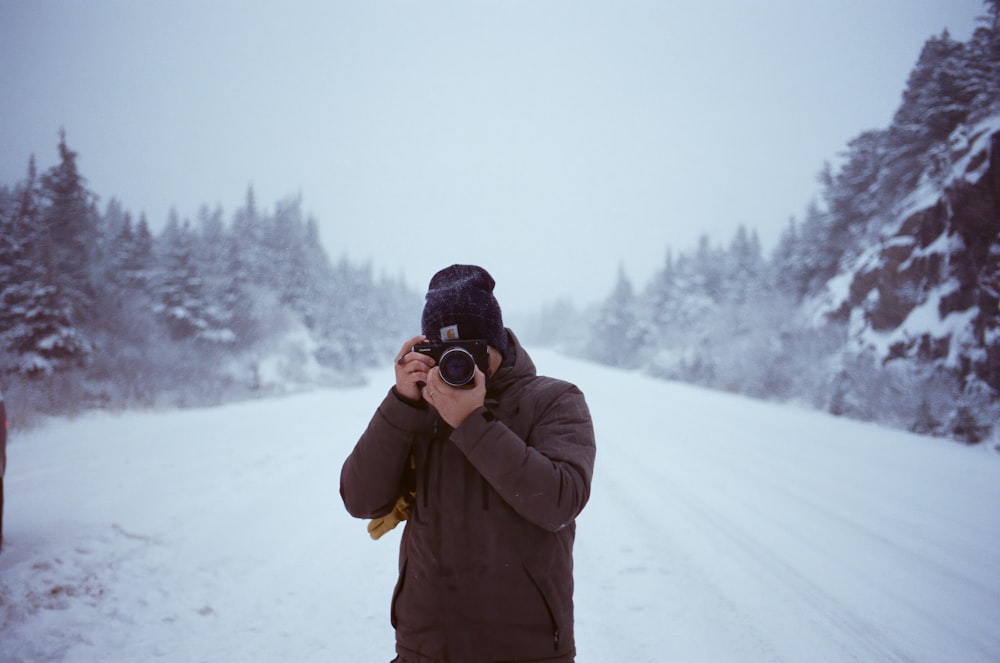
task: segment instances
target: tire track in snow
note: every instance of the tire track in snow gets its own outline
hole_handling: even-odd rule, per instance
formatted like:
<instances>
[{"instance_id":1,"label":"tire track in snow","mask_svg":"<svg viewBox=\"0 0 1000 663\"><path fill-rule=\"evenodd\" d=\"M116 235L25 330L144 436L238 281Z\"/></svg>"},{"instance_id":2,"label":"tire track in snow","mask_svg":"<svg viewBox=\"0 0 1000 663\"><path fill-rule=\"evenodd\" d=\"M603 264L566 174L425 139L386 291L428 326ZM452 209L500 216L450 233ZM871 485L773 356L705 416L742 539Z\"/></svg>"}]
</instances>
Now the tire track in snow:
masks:
<instances>
[{"instance_id":1,"label":"tire track in snow","mask_svg":"<svg viewBox=\"0 0 1000 663\"><path fill-rule=\"evenodd\" d=\"M796 463L780 456L768 456L765 463L755 453L737 463L730 454L713 457L713 463L743 477L751 475L754 483L800 513L793 524L787 520L788 508L775 513L748 499L739 505L774 531L767 539L772 544L786 537L796 546L810 551L811 556L841 565L858 587L877 588L881 602L893 601L886 609L918 617L921 629L948 634L947 643L962 643L963 651L977 651L983 661L993 660L999 642L987 616L1000 606L1000 594L997 583L984 583L979 563L980 543L969 535L975 528L966 523L956 524L948 510L914 513L912 505L896 495L888 494L880 483L865 482L851 476L851 490L837 484L841 478L813 468L822 466L814 459L798 458ZM941 601L926 601L927 594L932 589L940 600L965 602L978 607L961 611L964 617L958 618L942 608ZM909 652L922 651L908 638L906 644ZM862 543L845 551L843 540ZM840 559L837 553L851 552L852 560ZM995 569L996 553L986 565ZM880 615L881 624L890 621L884 613ZM838 591L840 601L846 597L844 591ZM764 540L758 531L755 540ZM909 524L901 527L900 518Z\"/></svg>"},{"instance_id":2,"label":"tire track in snow","mask_svg":"<svg viewBox=\"0 0 1000 663\"><path fill-rule=\"evenodd\" d=\"M721 540L724 547L739 553L740 562L756 568L807 606L820 618L817 622L821 626L825 624L835 637L835 645L851 660L868 661L875 660L891 663L907 663L914 660L893 645L887 637L863 618L845 607L818 584L812 581L783 560L768 546L747 533L735 522L701 506L679 491L673 491L673 497L686 505L691 512L697 514L699 523L710 537Z\"/></svg>"},{"instance_id":3,"label":"tire track in snow","mask_svg":"<svg viewBox=\"0 0 1000 663\"><path fill-rule=\"evenodd\" d=\"M716 558L696 560L705 565L695 572L708 579L721 572L736 584L741 577L750 576L761 591L767 591L775 598L782 593L803 606L799 619L814 626L814 633L806 637L816 638L820 631L826 633L827 646L822 650L839 652L834 660L884 661L888 663L904 663L914 660L894 645L883 633L782 559L776 551L734 518L711 505L720 501L717 495L702 495L702 491L726 484L725 463L696 454L682 459L681 465L653 464L632 457L625 462L631 474L627 492L633 497L645 495L675 512L673 526L682 532L686 527L692 540L701 542L701 547L715 552ZM802 633L790 633L787 625L769 632L767 616L747 611L748 605L725 593L732 587L716 579L705 584L721 595L730 615L746 620L758 640L760 660L780 660L775 650L789 650L788 640L803 637ZM656 527L665 528L668 521L658 521ZM794 655L788 655L787 660L802 660ZM744 476L740 484L749 483ZM733 495L734 502L742 498Z\"/></svg>"},{"instance_id":4,"label":"tire track in snow","mask_svg":"<svg viewBox=\"0 0 1000 663\"><path fill-rule=\"evenodd\" d=\"M691 539L691 513L665 498L656 482L635 476L631 463L605 457L595 477L595 499L586 510L577 551L578 631L582 663L589 661L626 660L636 663L675 660L769 662L785 661L772 644L771 634L763 633L724 587L704 571L704 563L685 541ZM633 618L607 622L607 615L629 614ZM589 533L588 521L601 523L601 532ZM588 602L587 590L600 589L599 596ZM647 627L649 623L661 624L661 631L652 634ZM591 642L594 629L601 634L602 642Z\"/></svg>"},{"instance_id":5,"label":"tire track in snow","mask_svg":"<svg viewBox=\"0 0 1000 663\"><path fill-rule=\"evenodd\" d=\"M883 631L909 656L925 660L948 659L960 648L966 660L993 661L1000 646L1000 636L992 623L1000 604L1000 553L985 545L979 531L991 521L975 518L975 497L990 492L974 485L962 500L959 492L948 504L924 499L923 482L945 481L950 477L946 469L913 463L911 458L888 454L878 464L849 473L829 460L830 449L813 447L813 452L761 454L751 446L749 454L713 454L712 464L734 476L749 477L761 490L738 505L770 533L753 532L756 541L767 541L799 564L798 574L808 578L817 576L801 569L803 560L822 560L829 568L838 563L845 576L840 583L821 582L828 594ZM780 509L767 509L768 501L785 505Z\"/></svg>"},{"instance_id":6,"label":"tire track in snow","mask_svg":"<svg viewBox=\"0 0 1000 663\"><path fill-rule=\"evenodd\" d=\"M1000 496L995 457L933 440L789 406L780 406L630 374L626 383L622 372L541 355L539 365L578 383L590 403L599 442L592 502L582 516L579 552L610 551L602 557L626 569L637 565L614 558L610 538L627 535L639 547L660 547L660 557L678 566L673 577L640 576L650 587L631 582L626 588L649 597L681 590L700 594L687 615L674 611L675 599L655 613L663 631L634 635L663 642L678 638L681 656L666 649L655 659L609 655L596 660L796 661L891 660L993 662L1000 647L1000 633L991 622L1000 612L1000 551L994 544L1000 525L995 507ZM710 644L703 621L718 629L717 640L730 638L735 619L781 654L707 655L696 647ZM600 524L599 545L587 542L593 522ZM624 600L610 591L604 605L607 611ZM578 567L589 573L598 565L582 562L578 552ZM590 578L580 573L577 586L586 588ZM774 490L786 481L788 491Z\"/></svg>"}]
</instances>

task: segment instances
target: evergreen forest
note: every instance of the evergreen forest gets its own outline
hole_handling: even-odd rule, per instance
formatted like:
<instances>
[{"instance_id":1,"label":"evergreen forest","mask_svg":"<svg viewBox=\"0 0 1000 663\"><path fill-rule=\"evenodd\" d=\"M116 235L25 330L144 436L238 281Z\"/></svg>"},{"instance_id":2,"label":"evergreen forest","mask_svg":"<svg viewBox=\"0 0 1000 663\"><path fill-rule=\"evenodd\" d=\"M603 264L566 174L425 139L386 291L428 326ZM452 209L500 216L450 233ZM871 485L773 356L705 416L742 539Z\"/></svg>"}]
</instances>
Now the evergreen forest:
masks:
<instances>
[{"instance_id":1,"label":"evergreen forest","mask_svg":"<svg viewBox=\"0 0 1000 663\"><path fill-rule=\"evenodd\" d=\"M578 312L567 299L554 301L535 317L525 337L540 342L553 338L558 346L611 365L641 370L653 375L780 402L793 402L841 415L973 443L989 439L1000 419L1000 60L1000 0L986 0L986 11L969 42L955 41L946 31L927 40L908 78L897 110L888 128L865 132L849 141L836 169L827 164L818 174L817 193L800 218L791 218L776 246L766 256L754 229L741 227L728 243L717 244L705 236L692 251L666 250L662 268L645 284L633 285L623 264L616 282L600 305Z\"/></svg>"},{"instance_id":2,"label":"evergreen forest","mask_svg":"<svg viewBox=\"0 0 1000 663\"><path fill-rule=\"evenodd\" d=\"M1000 0L987 0L977 31L964 43L944 32L928 39L904 86L899 106L888 127L864 132L849 141L835 168L827 164L818 174L816 195L766 255L753 228L741 227L726 244L705 237L690 251L665 247L662 267L647 284L632 284L624 263L606 298L583 311L558 299L531 317L519 332L526 342L550 345L606 364L759 398L801 404L841 415L976 444L995 436L1000 414ZM15 414L14 425L29 425L37 416L73 414L84 410L207 405L299 388L354 383L364 369L388 358L418 319L422 295L368 265L331 259L322 247L316 221L303 213L301 199L291 198L262 209L249 189L243 206L231 212L202 206L193 220L173 214L156 234L144 216L135 217L114 199L99 205L63 132L55 165L39 173L32 158L20 183L0 183L0 385Z\"/></svg>"},{"instance_id":3,"label":"evergreen forest","mask_svg":"<svg viewBox=\"0 0 1000 663\"><path fill-rule=\"evenodd\" d=\"M260 209L250 188L244 206L228 215L221 209L200 208L195 219L182 219L172 212L161 232L153 233L144 215L136 219L113 198L101 208L77 165L78 158L62 132L56 165L39 174L32 158L23 181L11 186L0 186L0 377L14 425L30 425L39 415L76 413L87 409L209 405L294 388L357 382L360 371L391 353L419 314L420 298L399 280L376 275L371 265L331 260L322 247L315 220L304 216L299 198L281 201L271 210Z\"/></svg>"}]
</instances>

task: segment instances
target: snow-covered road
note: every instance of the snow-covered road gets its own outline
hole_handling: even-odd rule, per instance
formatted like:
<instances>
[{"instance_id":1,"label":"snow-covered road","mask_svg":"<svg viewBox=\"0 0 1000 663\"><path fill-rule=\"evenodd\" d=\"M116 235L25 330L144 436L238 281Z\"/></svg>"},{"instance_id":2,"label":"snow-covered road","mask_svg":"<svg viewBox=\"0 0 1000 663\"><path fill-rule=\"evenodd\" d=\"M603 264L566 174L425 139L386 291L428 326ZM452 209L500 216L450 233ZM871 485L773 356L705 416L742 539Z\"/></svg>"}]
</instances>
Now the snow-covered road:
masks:
<instances>
[{"instance_id":1,"label":"snow-covered road","mask_svg":"<svg viewBox=\"0 0 1000 663\"><path fill-rule=\"evenodd\" d=\"M541 371L576 381L588 396L598 433L598 458L592 500L579 521L576 557L578 663L633 663L670 661L998 661L1000 652L1000 455L986 448L972 448L610 370L539 351L534 354ZM394 580L398 531L372 543L362 522L347 517L336 493L340 465L384 392L388 373L369 388L315 393L197 411L89 416L73 422L58 422L14 440L9 448L5 550L0 556L0 661L294 661L385 662L393 657L387 606Z\"/></svg>"},{"instance_id":2,"label":"snow-covered road","mask_svg":"<svg viewBox=\"0 0 1000 663\"><path fill-rule=\"evenodd\" d=\"M602 446L593 502L580 523L578 562L581 628L593 634L587 643L592 660L775 661L1000 661L1000 465L995 454L806 412L634 377L628 385L641 395L631 398L621 393L620 374L589 367L578 378L587 383ZM563 372L572 374L576 367L566 363Z\"/></svg>"}]
</instances>

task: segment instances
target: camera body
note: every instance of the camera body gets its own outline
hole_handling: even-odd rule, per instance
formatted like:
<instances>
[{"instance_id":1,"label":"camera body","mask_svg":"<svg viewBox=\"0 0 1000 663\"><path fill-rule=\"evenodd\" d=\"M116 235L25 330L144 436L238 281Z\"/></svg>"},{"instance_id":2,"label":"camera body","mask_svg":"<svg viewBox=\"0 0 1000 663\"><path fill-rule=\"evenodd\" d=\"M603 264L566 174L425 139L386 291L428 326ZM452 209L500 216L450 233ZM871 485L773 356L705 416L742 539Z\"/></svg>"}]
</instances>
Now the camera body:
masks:
<instances>
[{"instance_id":1,"label":"camera body","mask_svg":"<svg viewBox=\"0 0 1000 663\"><path fill-rule=\"evenodd\" d=\"M487 340L462 340L434 341L430 340L413 346L411 351L427 355L433 359L439 368L442 379L451 386L459 388L472 388L476 366L485 374L489 367L488 347Z\"/></svg>"}]
</instances>

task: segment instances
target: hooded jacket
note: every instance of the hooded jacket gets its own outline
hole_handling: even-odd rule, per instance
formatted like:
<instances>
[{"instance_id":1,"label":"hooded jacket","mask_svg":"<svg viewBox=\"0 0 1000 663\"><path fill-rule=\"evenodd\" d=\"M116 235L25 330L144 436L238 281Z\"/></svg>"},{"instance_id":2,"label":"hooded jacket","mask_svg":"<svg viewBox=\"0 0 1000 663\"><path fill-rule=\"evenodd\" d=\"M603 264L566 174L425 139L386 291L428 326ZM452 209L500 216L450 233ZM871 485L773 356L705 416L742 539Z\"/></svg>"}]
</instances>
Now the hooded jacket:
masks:
<instances>
[{"instance_id":1,"label":"hooded jacket","mask_svg":"<svg viewBox=\"0 0 1000 663\"><path fill-rule=\"evenodd\" d=\"M356 517L375 518L391 512L399 495L415 489L416 495L400 543L399 577L392 599L391 613L399 654L409 663L572 662L575 655L573 627L573 548L576 517L588 501L596 448L591 418L583 394L571 383L537 375L533 362L512 334L502 367L488 380L486 404L453 430L429 407L409 404L390 391L341 469L341 494L348 511Z\"/></svg>"}]
</instances>

